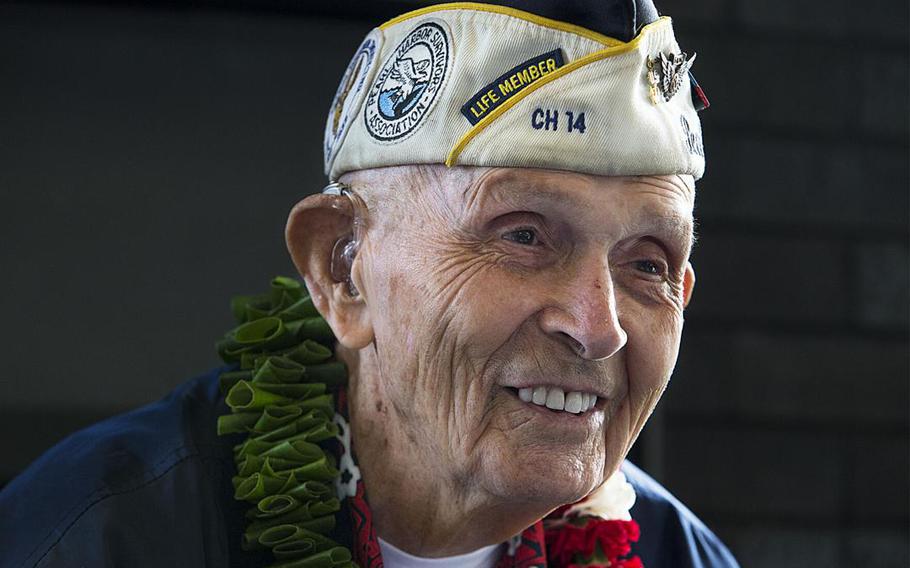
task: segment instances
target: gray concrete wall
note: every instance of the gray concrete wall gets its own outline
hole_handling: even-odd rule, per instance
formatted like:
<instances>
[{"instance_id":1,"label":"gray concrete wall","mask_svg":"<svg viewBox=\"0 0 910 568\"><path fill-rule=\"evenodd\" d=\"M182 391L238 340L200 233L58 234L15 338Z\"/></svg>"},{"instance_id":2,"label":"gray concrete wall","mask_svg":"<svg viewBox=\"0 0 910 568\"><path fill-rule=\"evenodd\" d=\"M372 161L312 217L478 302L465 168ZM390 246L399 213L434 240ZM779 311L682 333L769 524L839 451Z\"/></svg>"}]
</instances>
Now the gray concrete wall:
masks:
<instances>
[{"instance_id":1,"label":"gray concrete wall","mask_svg":"<svg viewBox=\"0 0 910 568\"><path fill-rule=\"evenodd\" d=\"M3 371L0 375L0 428L12 458L0 461L0 478L7 479L69 429L155 399L189 377L220 364L212 345L232 322L227 302L232 294L259 291L274 274L295 274L284 247L283 228L288 211L299 198L323 187L321 143L325 114L341 73L370 24L257 13L104 7L100 6L23 4L0 6L0 196L4 221L0 225L0 255ZM29 417L38 417L33 431L14 427Z\"/></svg>"},{"instance_id":2,"label":"gray concrete wall","mask_svg":"<svg viewBox=\"0 0 910 568\"><path fill-rule=\"evenodd\" d=\"M664 401L663 481L722 535L748 567L854 566L901 567L908 566L908 230L908 7L906 2L712 0L701 2L665 0L657 4L674 18L683 48L700 52L695 72L716 105L703 115L708 170L696 197L701 239L693 258L698 280L677 371Z\"/></svg>"}]
</instances>

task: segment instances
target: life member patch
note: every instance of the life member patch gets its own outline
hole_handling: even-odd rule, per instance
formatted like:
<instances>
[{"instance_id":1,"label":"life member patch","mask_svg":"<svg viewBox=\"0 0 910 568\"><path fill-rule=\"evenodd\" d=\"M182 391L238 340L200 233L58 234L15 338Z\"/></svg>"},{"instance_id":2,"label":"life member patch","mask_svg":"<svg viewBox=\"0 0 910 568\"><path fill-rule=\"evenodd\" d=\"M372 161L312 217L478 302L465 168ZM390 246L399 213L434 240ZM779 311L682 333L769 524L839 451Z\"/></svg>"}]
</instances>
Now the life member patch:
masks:
<instances>
[{"instance_id":1,"label":"life member patch","mask_svg":"<svg viewBox=\"0 0 910 568\"><path fill-rule=\"evenodd\" d=\"M366 129L371 136L381 142L399 141L414 131L431 109L447 77L450 66L450 44L448 35L440 24L428 22L417 27L405 37L388 58L380 70L367 96L364 115Z\"/></svg>"},{"instance_id":2,"label":"life member patch","mask_svg":"<svg viewBox=\"0 0 910 568\"><path fill-rule=\"evenodd\" d=\"M335 93L330 109L324 136L324 154L326 166L330 164L342 142L347 132L352 118L358 110L364 85L374 65L376 57L378 34L372 32L363 41L350 62Z\"/></svg>"},{"instance_id":3,"label":"life member patch","mask_svg":"<svg viewBox=\"0 0 910 568\"><path fill-rule=\"evenodd\" d=\"M535 81L549 74L564 65L564 58L561 49L557 49L534 57L514 67L481 89L468 101L461 108L461 112L471 124L475 125L481 120L511 97Z\"/></svg>"}]
</instances>

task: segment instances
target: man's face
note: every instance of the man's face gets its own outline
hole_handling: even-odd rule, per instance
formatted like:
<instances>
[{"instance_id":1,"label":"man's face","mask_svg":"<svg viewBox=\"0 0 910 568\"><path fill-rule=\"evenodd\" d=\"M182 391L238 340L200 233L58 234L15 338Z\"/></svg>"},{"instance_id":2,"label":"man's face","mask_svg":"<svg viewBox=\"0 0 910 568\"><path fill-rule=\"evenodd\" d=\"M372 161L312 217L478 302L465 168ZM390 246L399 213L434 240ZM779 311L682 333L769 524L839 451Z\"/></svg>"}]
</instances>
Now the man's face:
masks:
<instances>
[{"instance_id":1,"label":"man's face","mask_svg":"<svg viewBox=\"0 0 910 568\"><path fill-rule=\"evenodd\" d=\"M398 188L388 214L373 221L358 256L363 272L362 293L372 322L380 379L373 394L394 414L407 438L392 443L410 444L437 476L513 502L570 503L583 497L619 466L666 385L676 360L683 323L684 283L692 241L693 186L690 177L595 177L560 171L506 168L441 168L438 180L422 187Z\"/></svg>"}]
</instances>

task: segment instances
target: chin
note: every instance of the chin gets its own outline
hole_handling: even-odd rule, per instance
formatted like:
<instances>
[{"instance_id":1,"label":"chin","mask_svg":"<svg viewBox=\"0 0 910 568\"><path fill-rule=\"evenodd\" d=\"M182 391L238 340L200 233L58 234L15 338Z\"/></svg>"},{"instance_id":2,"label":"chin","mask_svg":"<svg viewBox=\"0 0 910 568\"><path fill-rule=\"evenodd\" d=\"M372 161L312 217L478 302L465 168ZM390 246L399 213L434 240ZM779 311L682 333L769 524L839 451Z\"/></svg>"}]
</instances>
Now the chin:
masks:
<instances>
[{"instance_id":1,"label":"chin","mask_svg":"<svg viewBox=\"0 0 910 568\"><path fill-rule=\"evenodd\" d=\"M483 465L488 491L508 502L523 503L540 510L542 516L556 507L581 500L603 482L604 454L594 455L589 451L567 451L554 448L526 447L515 455L505 451L489 453Z\"/></svg>"}]
</instances>

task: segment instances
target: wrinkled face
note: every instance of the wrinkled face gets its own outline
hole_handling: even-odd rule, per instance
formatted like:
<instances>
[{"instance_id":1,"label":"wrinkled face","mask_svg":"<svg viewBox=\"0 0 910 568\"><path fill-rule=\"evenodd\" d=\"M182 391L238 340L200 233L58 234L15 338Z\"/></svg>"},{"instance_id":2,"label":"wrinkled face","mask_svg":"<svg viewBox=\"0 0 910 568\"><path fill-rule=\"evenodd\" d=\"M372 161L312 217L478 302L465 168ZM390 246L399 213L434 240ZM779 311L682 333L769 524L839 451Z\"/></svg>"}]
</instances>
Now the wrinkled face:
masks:
<instances>
[{"instance_id":1,"label":"wrinkled face","mask_svg":"<svg viewBox=\"0 0 910 568\"><path fill-rule=\"evenodd\" d=\"M424 187L399 190L397 212L373 222L362 249L364 299L370 312L381 375L379 393L404 426L408 440L438 476L513 501L568 503L585 496L619 465L660 396L675 365L683 322L683 282L692 241L693 186L690 177L601 177L557 171L507 168L476 169L469 175L455 167Z\"/></svg>"}]
</instances>

